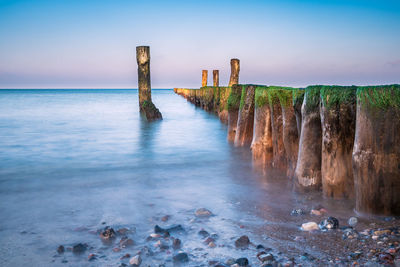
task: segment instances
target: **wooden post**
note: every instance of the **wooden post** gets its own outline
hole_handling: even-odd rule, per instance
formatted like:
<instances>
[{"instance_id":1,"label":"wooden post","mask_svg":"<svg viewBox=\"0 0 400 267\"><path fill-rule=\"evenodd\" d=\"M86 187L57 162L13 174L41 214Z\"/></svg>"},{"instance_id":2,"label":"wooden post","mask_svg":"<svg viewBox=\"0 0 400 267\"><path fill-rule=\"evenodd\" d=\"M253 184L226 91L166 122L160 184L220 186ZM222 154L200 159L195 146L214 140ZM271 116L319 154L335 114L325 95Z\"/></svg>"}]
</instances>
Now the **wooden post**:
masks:
<instances>
[{"instance_id":1,"label":"wooden post","mask_svg":"<svg viewBox=\"0 0 400 267\"><path fill-rule=\"evenodd\" d=\"M215 87L219 87L219 70L213 70L213 86Z\"/></svg>"},{"instance_id":2,"label":"wooden post","mask_svg":"<svg viewBox=\"0 0 400 267\"><path fill-rule=\"evenodd\" d=\"M239 79L240 63L239 59L231 59L231 63L230 61L231 67L231 74L229 83L229 87L235 84L239 84Z\"/></svg>"},{"instance_id":3,"label":"wooden post","mask_svg":"<svg viewBox=\"0 0 400 267\"><path fill-rule=\"evenodd\" d=\"M203 87L207 86L208 78L208 71L206 70L202 70L202 87Z\"/></svg>"},{"instance_id":4,"label":"wooden post","mask_svg":"<svg viewBox=\"0 0 400 267\"><path fill-rule=\"evenodd\" d=\"M152 102L151 95L151 91L150 68L150 46L136 46L136 53L138 68L138 81L139 99L139 103L140 111L145 113L147 121L154 121L152 120L162 119L162 115Z\"/></svg>"},{"instance_id":5,"label":"wooden post","mask_svg":"<svg viewBox=\"0 0 400 267\"><path fill-rule=\"evenodd\" d=\"M146 101L151 101L151 92L150 69L150 47L148 46L139 46L135 48L137 49L136 50L138 69L138 80L139 98L139 102L140 110L143 110L143 103Z\"/></svg>"}]
</instances>

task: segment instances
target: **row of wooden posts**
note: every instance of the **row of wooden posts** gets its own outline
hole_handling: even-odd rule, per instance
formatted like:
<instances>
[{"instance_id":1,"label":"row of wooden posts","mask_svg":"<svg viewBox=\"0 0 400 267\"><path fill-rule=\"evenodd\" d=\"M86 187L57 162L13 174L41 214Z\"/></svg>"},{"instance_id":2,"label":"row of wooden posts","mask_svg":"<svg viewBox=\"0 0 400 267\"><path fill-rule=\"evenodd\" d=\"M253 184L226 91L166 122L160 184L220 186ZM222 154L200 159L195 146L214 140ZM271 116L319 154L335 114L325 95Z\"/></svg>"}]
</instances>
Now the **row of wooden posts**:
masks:
<instances>
[{"instance_id":1,"label":"row of wooden posts","mask_svg":"<svg viewBox=\"0 0 400 267\"><path fill-rule=\"evenodd\" d=\"M252 150L254 161L265 169L272 167L286 171L288 177L292 178L296 188L303 191L322 190L326 197L355 199L357 210L361 212L390 215L400 215L400 85L367 87L345 86L310 86L306 88L295 88L238 84L239 64L237 59L237 66L231 64L232 68L230 84L226 87L216 86L204 86L199 89L174 88L175 92L183 96L189 101L219 116L222 121L228 124L228 139L236 146L249 146ZM382 100L382 95L393 102L378 107L377 102L366 104L364 100L372 101L370 96L378 96Z\"/></svg>"}]
</instances>

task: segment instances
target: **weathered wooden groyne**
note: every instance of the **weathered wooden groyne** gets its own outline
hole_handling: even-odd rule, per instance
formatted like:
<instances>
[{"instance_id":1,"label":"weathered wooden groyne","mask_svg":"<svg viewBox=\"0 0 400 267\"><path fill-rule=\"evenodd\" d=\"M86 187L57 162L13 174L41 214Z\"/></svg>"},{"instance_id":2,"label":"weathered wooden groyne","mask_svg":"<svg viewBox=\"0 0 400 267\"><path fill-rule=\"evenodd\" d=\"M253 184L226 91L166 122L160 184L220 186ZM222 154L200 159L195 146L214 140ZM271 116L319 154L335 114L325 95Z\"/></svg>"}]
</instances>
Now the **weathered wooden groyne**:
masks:
<instances>
[{"instance_id":1,"label":"weathered wooden groyne","mask_svg":"<svg viewBox=\"0 0 400 267\"><path fill-rule=\"evenodd\" d=\"M310 86L306 88L297 88L243 84L233 84L227 87L207 86L196 89L175 88L174 91L196 105L219 116L224 123L228 123L228 140L236 146L246 146L251 149L254 161L266 170L271 167L286 171L287 176L292 179L296 189L300 191L322 191L324 196L337 199L344 198L354 199L357 211L365 213L384 215L400 215L400 85L372 86L367 87L347 86ZM232 71L238 71L239 67L233 63Z\"/></svg>"}]
</instances>

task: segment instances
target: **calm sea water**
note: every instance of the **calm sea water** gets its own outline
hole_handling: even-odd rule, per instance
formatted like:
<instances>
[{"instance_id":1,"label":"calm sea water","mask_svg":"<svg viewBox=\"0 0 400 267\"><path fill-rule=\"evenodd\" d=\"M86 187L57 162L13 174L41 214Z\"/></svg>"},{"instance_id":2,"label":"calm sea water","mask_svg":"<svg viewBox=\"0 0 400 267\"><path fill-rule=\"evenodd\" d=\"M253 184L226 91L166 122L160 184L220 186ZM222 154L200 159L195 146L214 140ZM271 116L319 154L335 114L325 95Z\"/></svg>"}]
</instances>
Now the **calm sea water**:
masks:
<instances>
[{"instance_id":1,"label":"calm sea water","mask_svg":"<svg viewBox=\"0 0 400 267\"><path fill-rule=\"evenodd\" d=\"M183 224L187 234L181 235L184 250L190 253L191 264L203 263L206 258L224 259L231 257L247 256L252 261L257 261L254 253L234 250L232 240L246 233L254 243L272 247L276 252L280 251L295 254L305 250L320 256L325 255L323 250L312 247L316 244L297 244L293 239L300 234L298 228L304 221L289 216L291 209L321 204L334 211L337 217L346 219L353 214L352 204L325 201L317 195L297 195L291 192L291 182L280 174L270 171L263 175L252 167L251 154L248 148L235 148L226 141L226 126L215 116L195 107L169 90L153 90L153 100L162 113L165 120L148 124L138 113L138 96L136 90L0 90L0 266L97 266L104 265L117 266L124 261L119 258L127 252L133 254L146 244L155 250L154 245L146 243L146 237L151 233L155 224L165 225L175 223ZM132 237L136 243L134 247L117 253L112 251L113 246L103 244L94 232L106 225L116 228L124 226L136 230ZM68 247L80 242L87 243L90 248L85 254L76 257L68 251L59 257L55 251L60 244ZM196 232L202 228L218 234L217 248L211 249L204 245ZM143 260L151 264L166 262L171 265L171 253L160 253ZM194 211L202 206L209 209L216 215L206 220L195 220ZM86 260L89 253L97 253L98 259L90 263ZM165 215L171 215L169 222L161 222L160 218Z\"/></svg>"}]
</instances>

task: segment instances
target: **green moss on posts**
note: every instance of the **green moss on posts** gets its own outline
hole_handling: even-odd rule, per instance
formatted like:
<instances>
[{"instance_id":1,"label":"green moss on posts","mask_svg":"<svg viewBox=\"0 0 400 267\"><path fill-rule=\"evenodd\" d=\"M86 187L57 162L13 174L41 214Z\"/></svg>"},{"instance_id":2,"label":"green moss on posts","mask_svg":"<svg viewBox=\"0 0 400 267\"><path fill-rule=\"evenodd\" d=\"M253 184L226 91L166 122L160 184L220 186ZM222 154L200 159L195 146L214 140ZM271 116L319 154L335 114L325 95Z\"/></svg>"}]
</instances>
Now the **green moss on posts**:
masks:
<instances>
[{"instance_id":1,"label":"green moss on posts","mask_svg":"<svg viewBox=\"0 0 400 267\"><path fill-rule=\"evenodd\" d=\"M355 103L357 87L355 86L322 86L320 90L321 101L322 100L325 107L329 109L343 103Z\"/></svg>"},{"instance_id":2,"label":"green moss on posts","mask_svg":"<svg viewBox=\"0 0 400 267\"><path fill-rule=\"evenodd\" d=\"M305 95L306 101L305 112L307 112L315 110L317 108L319 108L320 98L320 91L322 87L322 85L315 85L311 86L308 86L305 90Z\"/></svg>"},{"instance_id":3,"label":"green moss on posts","mask_svg":"<svg viewBox=\"0 0 400 267\"><path fill-rule=\"evenodd\" d=\"M236 93L234 90L231 90L231 92L228 98L227 102L227 106L228 110L237 109L240 107L241 97L241 91L240 93Z\"/></svg>"},{"instance_id":4,"label":"green moss on posts","mask_svg":"<svg viewBox=\"0 0 400 267\"><path fill-rule=\"evenodd\" d=\"M358 87L357 94L357 98L362 105L366 105L371 108L382 109L384 110L392 107L400 109L400 85L397 84L393 85L371 86L362 87Z\"/></svg>"},{"instance_id":5,"label":"green moss on posts","mask_svg":"<svg viewBox=\"0 0 400 267\"><path fill-rule=\"evenodd\" d=\"M256 88L255 95L255 104L256 108L259 108L264 106L268 101L268 87L264 86L259 86Z\"/></svg>"},{"instance_id":6,"label":"green moss on posts","mask_svg":"<svg viewBox=\"0 0 400 267\"><path fill-rule=\"evenodd\" d=\"M228 110L228 99L230 94L231 88L232 87L219 87L219 95L220 103L219 110L220 112L224 110Z\"/></svg>"},{"instance_id":7,"label":"green moss on posts","mask_svg":"<svg viewBox=\"0 0 400 267\"><path fill-rule=\"evenodd\" d=\"M294 106L300 102L302 103L304 98L305 90L304 88L294 88L293 91L293 96L292 94L293 100L292 99L293 103Z\"/></svg>"}]
</instances>

